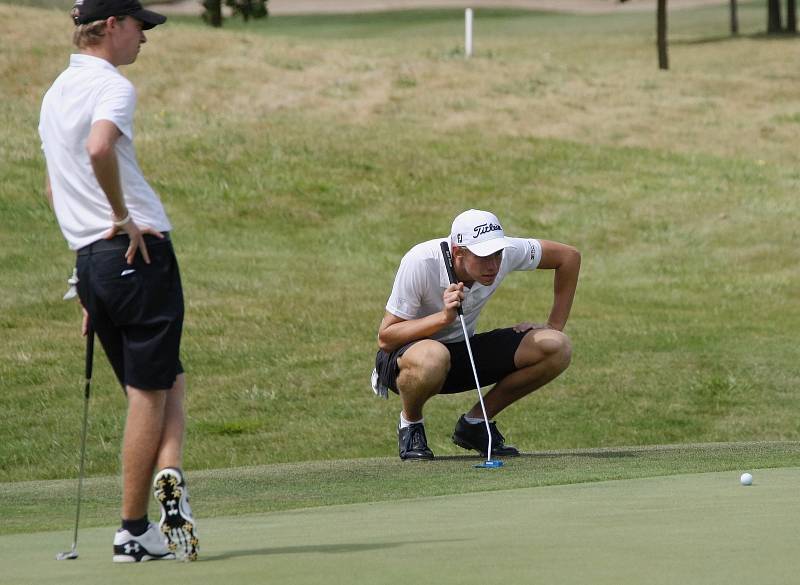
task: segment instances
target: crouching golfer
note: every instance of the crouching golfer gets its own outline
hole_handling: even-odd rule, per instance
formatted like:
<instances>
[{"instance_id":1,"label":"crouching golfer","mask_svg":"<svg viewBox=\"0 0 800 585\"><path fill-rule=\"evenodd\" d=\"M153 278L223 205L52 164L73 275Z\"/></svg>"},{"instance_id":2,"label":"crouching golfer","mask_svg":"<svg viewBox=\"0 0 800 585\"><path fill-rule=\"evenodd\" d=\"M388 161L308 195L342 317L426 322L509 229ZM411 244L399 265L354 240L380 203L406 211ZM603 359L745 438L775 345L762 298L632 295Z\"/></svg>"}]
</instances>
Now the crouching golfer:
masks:
<instances>
[{"instance_id":1,"label":"crouching golfer","mask_svg":"<svg viewBox=\"0 0 800 585\"><path fill-rule=\"evenodd\" d=\"M372 377L373 392L386 397L389 389L399 394L402 404L398 433L400 459L432 459L423 424L423 406L433 395L474 390L475 382L457 310L461 305L480 383L484 386L495 385L483 398L490 420L508 406L554 379L568 367L571 356L570 340L562 331L567 322L577 285L580 266L580 255L574 247L552 241L506 237L497 217L490 212L471 209L457 216L453 222L450 237L431 240L415 245L402 259L378 334L379 349ZM521 322L511 327L475 334L479 314L505 277L514 270L554 269L554 300L547 323ZM452 438L454 444L487 456L488 437L479 401L458 419ZM517 456L519 450L506 444L495 423L491 422L492 456ZM443 240L450 244L457 284L450 284L441 249Z\"/></svg>"},{"instance_id":2,"label":"crouching golfer","mask_svg":"<svg viewBox=\"0 0 800 585\"><path fill-rule=\"evenodd\" d=\"M177 554L194 560L198 545L185 479L181 470L184 429L184 377L179 355L184 309L180 275L169 236L170 224L159 198L146 181L138 165L132 141L136 95L133 86L116 68L133 63L146 40L144 32L166 21L165 16L143 9L137 0L80 0L71 12L76 27L72 38L79 50L43 98L39 129L47 166L46 191L67 244L77 253L78 294L85 311L84 334L93 327L127 396L128 408L122 448L122 525L113 539L113 562L134 562L175 558ZM155 470L154 493L161 507L160 527L149 522L147 514L150 486Z\"/></svg>"}]
</instances>

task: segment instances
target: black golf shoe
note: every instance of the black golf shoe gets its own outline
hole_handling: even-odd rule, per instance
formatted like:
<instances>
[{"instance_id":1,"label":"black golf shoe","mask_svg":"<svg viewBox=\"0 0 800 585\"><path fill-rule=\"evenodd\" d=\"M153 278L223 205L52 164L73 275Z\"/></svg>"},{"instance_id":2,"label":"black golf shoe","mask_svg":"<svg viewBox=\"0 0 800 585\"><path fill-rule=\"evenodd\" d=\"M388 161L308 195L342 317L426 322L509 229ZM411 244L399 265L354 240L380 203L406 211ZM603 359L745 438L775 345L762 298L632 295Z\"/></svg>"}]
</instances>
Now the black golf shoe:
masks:
<instances>
[{"instance_id":1,"label":"black golf shoe","mask_svg":"<svg viewBox=\"0 0 800 585\"><path fill-rule=\"evenodd\" d=\"M486 425L482 422L479 424L471 424L465 421L463 414L457 422L452 438L453 442L457 445L465 449L478 451L482 456L487 456L488 440ZM519 451L513 446L505 445L503 436L498 430L495 422L490 422L489 425L491 431L492 443L492 456L505 456L510 457L519 455Z\"/></svg>"},{"instance_id":2,"label":"black golf shoe","mask_svg":"<svg viewBox=\"0 0 800 585\"><path fill-rule=\"evenodd\" d=\"M402 460L429 460L435 458L433 453L428 447L423 423L412 423L407 427L398 429L398 433L399 455Z\"/></svg>"}]
</instances>

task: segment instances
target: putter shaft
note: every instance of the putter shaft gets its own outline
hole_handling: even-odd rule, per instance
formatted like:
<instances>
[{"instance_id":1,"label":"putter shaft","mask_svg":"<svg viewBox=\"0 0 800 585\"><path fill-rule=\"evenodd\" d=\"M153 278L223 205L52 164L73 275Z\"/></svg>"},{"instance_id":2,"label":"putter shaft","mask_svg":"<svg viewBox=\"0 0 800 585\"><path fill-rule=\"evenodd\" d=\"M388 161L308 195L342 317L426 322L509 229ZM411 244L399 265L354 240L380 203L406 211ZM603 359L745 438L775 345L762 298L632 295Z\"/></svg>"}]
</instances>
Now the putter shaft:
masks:
<instances>
[{"instance_id":1,"label":"putter shaft","mask_svg":"<svg viewBox=\"0 0 800 585\"><path fill-rule=\"evenodd\" d=\"M88 416L93 361L94 343L94 331L90 324L87 331L85 371L84 402L83 416L81 436L81 446L75 522L74 529L72 547L69 552L59 553L56 558L58 560L77 559L78 555L77 551L78 533L80 514L82 495L82 489L85 466L86 438L87 438Z\"/></svg>"},{"instance_id":2,"label":"putter shaft","mask_svg":"<svg viewBox=\"0 0 800 585\"><path fill-rule=\"evenodd\" d=\"M488 418L483 399L481 388L476 369L474 358L472 352L468 334L465 324L463 313L459 313L460 320L469 357L476 385L476 389L478 394L481 408L484 418L484 423L486 427L488 439L488 445L486 457L487 464L491 460L492 444L492 438Z\"/></svg>"}]
</instances>

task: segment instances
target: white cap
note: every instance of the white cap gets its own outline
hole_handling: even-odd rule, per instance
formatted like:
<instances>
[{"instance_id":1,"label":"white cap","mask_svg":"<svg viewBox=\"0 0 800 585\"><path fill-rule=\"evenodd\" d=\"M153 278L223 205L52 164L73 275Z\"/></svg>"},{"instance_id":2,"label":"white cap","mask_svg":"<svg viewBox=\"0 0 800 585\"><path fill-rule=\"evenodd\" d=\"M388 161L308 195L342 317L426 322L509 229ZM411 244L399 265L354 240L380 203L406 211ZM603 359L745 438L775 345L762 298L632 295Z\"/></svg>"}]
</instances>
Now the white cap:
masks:
<instances>
[{"instance_id":1,"label":"white cap","mask_svg":"<svg viewBox=\"0 0 800 585\"><path fill-rule=\"evenodd\" d=\"M488 256L513 244L506 237L498 219L494 214L483 210L470 209L457 216L453 221L450 238L453 245L465 247L478 256Z\"/></svg>"}]
</instances>

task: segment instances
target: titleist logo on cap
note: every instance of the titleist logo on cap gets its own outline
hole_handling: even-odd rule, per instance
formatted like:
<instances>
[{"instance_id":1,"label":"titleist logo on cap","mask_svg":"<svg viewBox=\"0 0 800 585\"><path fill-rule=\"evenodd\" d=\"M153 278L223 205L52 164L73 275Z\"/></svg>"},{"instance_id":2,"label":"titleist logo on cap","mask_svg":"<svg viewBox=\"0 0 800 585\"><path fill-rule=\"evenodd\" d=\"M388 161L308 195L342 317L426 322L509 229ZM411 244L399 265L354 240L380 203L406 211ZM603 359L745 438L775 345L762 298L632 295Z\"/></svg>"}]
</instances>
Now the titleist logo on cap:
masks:
<instances>
[{"instance_id":1,"label":"titleist logo on cap","mask_svg":"<svg viewBox=\"0 0 800 585\"><path fill-rule=\"evenodd\" d=\"M501 226L498 224L488 223L484 223L478 225L473 228L474 234L473 238L477 238L486 233L494 231L503 231Z\"/></svg>"}]
</instances>

